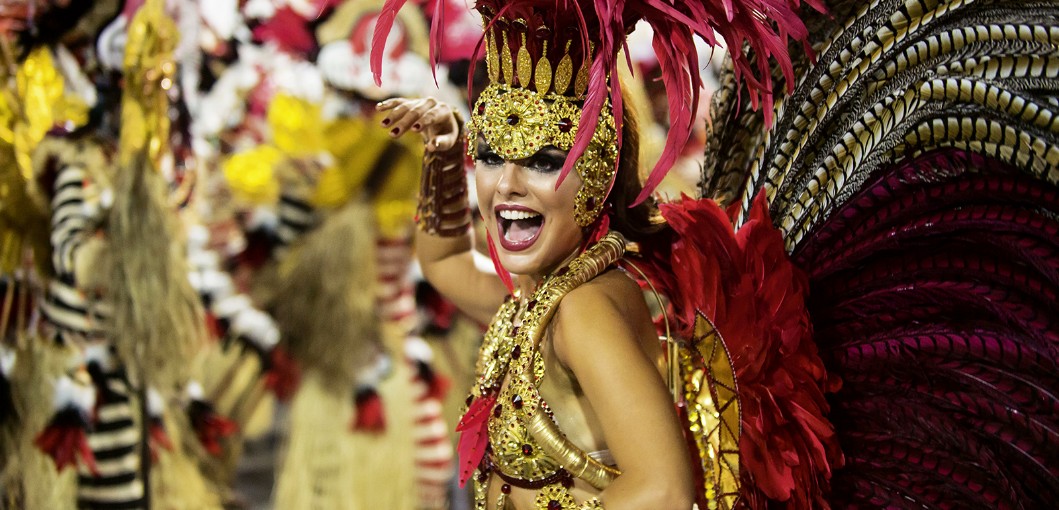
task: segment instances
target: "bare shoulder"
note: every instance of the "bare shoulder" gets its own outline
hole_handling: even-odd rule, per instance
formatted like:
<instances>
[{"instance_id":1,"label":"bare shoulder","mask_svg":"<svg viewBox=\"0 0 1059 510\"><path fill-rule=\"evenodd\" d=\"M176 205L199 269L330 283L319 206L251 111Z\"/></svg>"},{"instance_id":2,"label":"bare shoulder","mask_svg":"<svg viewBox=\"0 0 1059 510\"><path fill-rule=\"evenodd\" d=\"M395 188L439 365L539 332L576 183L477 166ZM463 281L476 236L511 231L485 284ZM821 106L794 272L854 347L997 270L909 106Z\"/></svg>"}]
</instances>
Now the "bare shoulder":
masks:
<instances>
[{"instance_id":1,"label":"bare shoulder","mask_svg":"<svg viewBox=\"0 0 1059 510\"><path fill-rule=\"evenodd\" d=\"M646 330L648 339L652 338L649 313L641 290L637 284L620 270L610 270L573 290L560 303L554 319L556 330L554 349L561 359L569 359L584 351L592 351L601 347L614 348L637 348Z\"/></svg>"}]
</instances>

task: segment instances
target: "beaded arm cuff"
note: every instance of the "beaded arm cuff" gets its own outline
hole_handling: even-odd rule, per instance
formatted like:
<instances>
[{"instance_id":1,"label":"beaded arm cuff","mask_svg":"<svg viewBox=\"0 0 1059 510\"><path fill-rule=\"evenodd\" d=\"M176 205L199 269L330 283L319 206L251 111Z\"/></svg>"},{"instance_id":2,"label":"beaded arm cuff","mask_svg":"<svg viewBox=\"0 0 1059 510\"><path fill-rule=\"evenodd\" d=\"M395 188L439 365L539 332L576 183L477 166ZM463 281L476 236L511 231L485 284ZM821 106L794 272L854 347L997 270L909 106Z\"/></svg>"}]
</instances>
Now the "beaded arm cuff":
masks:
<instances>
[{"instance_id":1,"label":"beaded arm cuff","mask_svg":"<svg viewBox=\"0 0 1059 510\"><path fill-rule=\"evenodd\" d=\"M444 237L456 237L466 233L471 221L466 177L463 164L466 139L463 129L463 123L457 118L460 130L460 136L451 148L445 151L427 152L424 157L424 165L416 218L419 228L428 234Z\"/></svg>"}]
</instances>

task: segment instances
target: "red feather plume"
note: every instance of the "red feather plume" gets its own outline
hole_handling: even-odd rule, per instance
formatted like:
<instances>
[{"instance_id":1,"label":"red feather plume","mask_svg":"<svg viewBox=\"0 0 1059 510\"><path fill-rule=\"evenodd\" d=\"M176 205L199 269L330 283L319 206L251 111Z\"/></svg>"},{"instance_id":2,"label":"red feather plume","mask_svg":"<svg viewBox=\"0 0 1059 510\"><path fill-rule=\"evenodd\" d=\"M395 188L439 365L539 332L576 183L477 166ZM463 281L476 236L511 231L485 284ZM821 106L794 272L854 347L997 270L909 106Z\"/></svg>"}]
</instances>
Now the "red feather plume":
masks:
<instances>
[{"instance_id":1,"label":"red feather plume","mask_svg":"<svg viewBox=\"0 0 1059 510\"><path fill-rule=\"evenodd\" d=\"M764 508L771 502L786 502L792 508L828 508L826 499L832 470L844 462L833 427L826 417L829 407L823 395L838 389L838 378L829 377L818 354L805 301L808 279L788 258L780 232L772 225L762 194L751 209L750 220L735 233L728 215L711 200L689 200L661 206L662 212L675 234L675 241L657 251L645 253L648 278L670 298L676 313L677 329L683 337L690 338L696 312L701 310L714 324L724 339L735 369L742 416L740 447L744 502L751 508Z\"/></svg>"}]
</instances>

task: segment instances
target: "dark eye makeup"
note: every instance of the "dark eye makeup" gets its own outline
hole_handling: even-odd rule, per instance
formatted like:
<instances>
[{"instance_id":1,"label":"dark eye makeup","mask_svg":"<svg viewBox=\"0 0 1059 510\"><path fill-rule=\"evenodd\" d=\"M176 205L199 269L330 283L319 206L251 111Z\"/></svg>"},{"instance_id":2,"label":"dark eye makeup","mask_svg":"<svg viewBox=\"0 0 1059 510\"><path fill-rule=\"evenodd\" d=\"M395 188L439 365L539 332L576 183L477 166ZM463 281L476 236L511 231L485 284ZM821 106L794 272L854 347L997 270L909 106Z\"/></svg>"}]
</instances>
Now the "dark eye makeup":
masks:
<instances>
[{"instance_id":1,"label":"dark eye makeup","mask_svg":"<svg viewBox=\"0 0 1059 510\"><path fill-rule=\"evenodd\" d=\"M517 161L520 165L535 171L546 173L557 172L561 170L565 162L566 152L552 146L548 146L541 149L530 157ZM479 140L476 150L475 159L486 166L501 166L506 160L494 152L484 140Z\"/></svg>"}]
</instances>

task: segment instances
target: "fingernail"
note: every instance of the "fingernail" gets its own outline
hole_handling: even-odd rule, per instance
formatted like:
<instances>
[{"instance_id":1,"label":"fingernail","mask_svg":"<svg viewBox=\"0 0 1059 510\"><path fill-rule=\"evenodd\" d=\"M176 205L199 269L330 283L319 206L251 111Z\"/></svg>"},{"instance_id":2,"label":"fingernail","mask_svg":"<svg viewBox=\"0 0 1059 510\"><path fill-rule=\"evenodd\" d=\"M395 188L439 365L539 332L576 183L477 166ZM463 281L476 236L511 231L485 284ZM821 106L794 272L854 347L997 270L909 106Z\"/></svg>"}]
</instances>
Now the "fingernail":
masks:
<instances>
[{"instance_id":1,"label":"fingernail","mask_svg":"<svg viewBox=\"0 0 1059 510\"><path fill-rule=\"evenodd\" d=\"M398 135L400 132L400 128L395 128L391 130L391 134L394 135Z\"/></svg>"},{"instance_id":2,"label":"fingernail","mask_svg":"<svg viewBox=\"0 0 1059 510\"><path fill-rule=\"evenodd\" d=\"M382 121L382 125L385 126L389 125L392 122L390 118L384 118Z\"/></svg>"},{"instance_id":3,"label":"fingernail","mask_svg":"<svg viewBox=\"0 0 1059 510\"><path fill-rule=\"evenodd\" d=\"M418 131L421 129L421 125L418 123L414 123L411 129L417 131Z\"/></svg>"}]
</instances>

